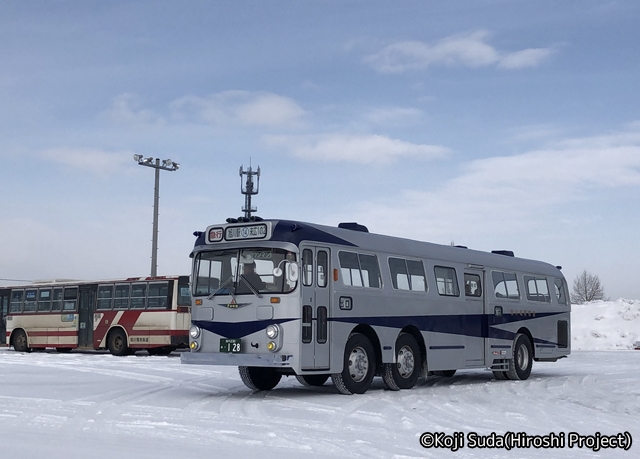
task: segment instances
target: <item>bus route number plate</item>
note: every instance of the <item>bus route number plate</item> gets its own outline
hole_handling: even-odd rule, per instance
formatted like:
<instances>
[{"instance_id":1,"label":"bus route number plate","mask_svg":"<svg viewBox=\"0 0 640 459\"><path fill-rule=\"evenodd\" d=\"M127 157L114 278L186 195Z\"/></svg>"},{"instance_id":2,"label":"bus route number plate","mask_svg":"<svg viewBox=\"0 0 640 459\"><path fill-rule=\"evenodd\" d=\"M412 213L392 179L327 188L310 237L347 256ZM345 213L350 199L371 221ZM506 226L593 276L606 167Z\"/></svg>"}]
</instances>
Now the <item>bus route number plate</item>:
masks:
<instances>
[{"instance_id":1,"label":"bus route number plate","mask_svg":"<svg viewBox=\"0 0 640 459\"><path fill-rule=\"evenodd\" d=\"M226 339L222 338L220 341L220 353L241 353L241 339Z\"/></svg>"}]
</instances>

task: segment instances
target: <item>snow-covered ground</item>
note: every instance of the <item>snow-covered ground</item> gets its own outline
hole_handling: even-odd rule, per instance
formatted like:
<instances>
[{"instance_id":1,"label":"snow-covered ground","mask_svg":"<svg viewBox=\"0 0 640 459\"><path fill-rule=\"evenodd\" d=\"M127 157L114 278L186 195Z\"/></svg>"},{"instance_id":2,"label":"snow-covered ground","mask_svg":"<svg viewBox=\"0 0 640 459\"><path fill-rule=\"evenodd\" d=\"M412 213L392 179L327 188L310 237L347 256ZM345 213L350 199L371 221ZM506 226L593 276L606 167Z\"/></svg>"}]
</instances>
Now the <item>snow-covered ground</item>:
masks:
<instances>
[{"instance_id":1,"label":"snow-covered ground","mask_svg":"<svg viewBox=\"0 0 640 459\"><path fill-rule=\"evenodd\" d=\"M637 338L640 321L637 316L639 302L618 301L573 308L573 348L590 348L598 343L611 351L574 351L570 357L555 363L535 363L529 381L496 381L488 371L461 371L452 378L430 377L409 391L387 391L379 379L365 395L342 396L328 383L322 388L301 387L294 378L286 378L272 392L251 392L242 384L235 368L181 365L178 356L152 357L142 353L120 359L104 353L82 352L63 354L52 352L19 353L0 347L0 457L45 458L239 458L422 458L426 457L519 458L544 458L640 457L640 351L622 350L633 332ZM551 450L530 448L509 450L471 448L468 441L472 432L495 439L510 431L530 435L564 437L564 447ZM583 436L628 434L635 444L628 450L606 449L596 452L586 446L569 448L570 432ZM422 433L462 435L466 443L457 452L420 446ZM607 340L593 336L590 323L596 321ZM583 317L592 315L595 306L599 312L590 320ZM619 314L617 308L630 308Z\"/></svg>"},{"instance_id":2,"label":"snow-covered ground","mask_svg":"<svg viewBox=\"0 0 640 459\"><path fill-rule=\"evenodd\" d=\"M595 350L632 349L640 346L640 300L633 300L619 299L615 301L598 301L580 305L572 305L572 349Z\"/></svg>"}]
</instances>

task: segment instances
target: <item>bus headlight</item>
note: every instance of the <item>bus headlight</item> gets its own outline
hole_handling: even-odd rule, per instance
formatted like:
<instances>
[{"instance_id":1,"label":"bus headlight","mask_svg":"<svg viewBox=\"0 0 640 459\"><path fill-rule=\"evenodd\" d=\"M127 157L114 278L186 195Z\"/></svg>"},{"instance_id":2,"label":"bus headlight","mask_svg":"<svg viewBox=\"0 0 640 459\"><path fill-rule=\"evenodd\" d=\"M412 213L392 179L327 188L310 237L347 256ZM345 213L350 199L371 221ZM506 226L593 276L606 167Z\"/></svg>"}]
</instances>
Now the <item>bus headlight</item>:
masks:
<instances>
[{"instance_id":1,"label":"bus headlight","mask_svg":"<svg viewBox=\"0 0 640 459\"><path fill-rule=\"evenodd\" d=\"M276 338L279 334L279 330L277 325L271 325L267 326L266 330L266 334L268 338L272 340Z\"/></svg>"},{"instance_id":2,"label":"bus headlight","mask_svg":"<svg viewBox=\"0 0 640 459\"><path fill-rule=\"evenodd\" d=\"M201 331L200 328L194 325L193 324L190 328L189 333L191 338L193 339L197 339L200 335Z\"/></svg>"}]
</instances>

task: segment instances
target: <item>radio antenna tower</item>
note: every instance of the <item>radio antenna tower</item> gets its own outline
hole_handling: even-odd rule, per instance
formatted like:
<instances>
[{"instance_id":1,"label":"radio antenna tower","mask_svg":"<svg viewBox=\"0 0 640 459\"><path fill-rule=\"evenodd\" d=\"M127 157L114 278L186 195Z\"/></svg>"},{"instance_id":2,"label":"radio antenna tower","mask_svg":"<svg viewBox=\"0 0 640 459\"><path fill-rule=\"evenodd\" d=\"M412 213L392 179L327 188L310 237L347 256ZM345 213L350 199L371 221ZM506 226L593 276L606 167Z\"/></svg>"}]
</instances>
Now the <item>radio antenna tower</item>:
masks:
<instances>
[{"instance_id":1,"label":"radio antenna tower","mask_svg":"<svg viewBox=\"0 0 640 459\"><path fill-rule=\"evenodd\" d=\"M257 211L257 208L251 205L251 197L258 194L259 190L260 167L258 165L257 171L252 171L251 162L249 168L245 171L242 166L240 167L239 174L241 178L241 192L245 197L245 203L244 208L240 209L244 212L244 219L247 221L254 219L251 214ZM242 175L246 175L246 181L243 185ZM254 181L254 175L258 179Z\"/></svg>"}]
</instances>

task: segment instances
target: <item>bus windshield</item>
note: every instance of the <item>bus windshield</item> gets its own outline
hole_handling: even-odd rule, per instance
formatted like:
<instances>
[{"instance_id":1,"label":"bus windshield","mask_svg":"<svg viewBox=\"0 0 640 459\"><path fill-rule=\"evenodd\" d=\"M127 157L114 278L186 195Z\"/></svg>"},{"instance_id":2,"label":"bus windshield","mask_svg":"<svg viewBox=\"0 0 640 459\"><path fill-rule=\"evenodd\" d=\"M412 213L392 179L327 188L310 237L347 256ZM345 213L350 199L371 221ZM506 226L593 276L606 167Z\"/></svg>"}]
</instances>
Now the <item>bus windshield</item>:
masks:
<instances>
[{"instance_id":1,"label":"bus windshield","mask_svg":"<svg viewBox=\"0 0 640 459\"><path fill-rule=\"evenodd\" d=\"M194 296L207 296L224 295L288 293L295 289L297 282L292 280L288 280L286 275L282 274L278 276L274 275L274 270L280 267L280 273L285 272L286 264L290 262L295 263L295 254L282 249L266 248L246 248L199 252L196 258L194 268L195 285L194 290Z\"/></svg>"}]
</instances>

